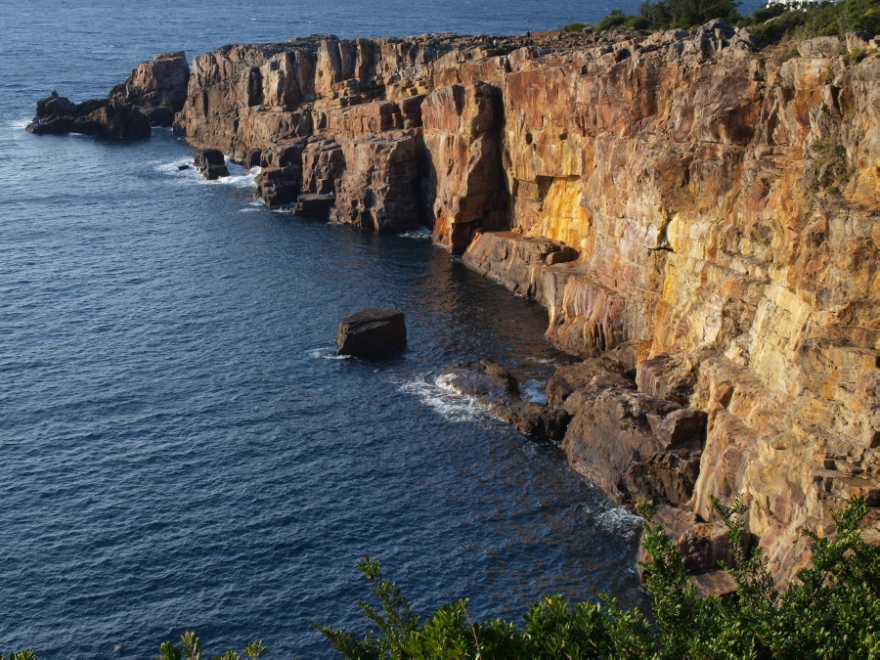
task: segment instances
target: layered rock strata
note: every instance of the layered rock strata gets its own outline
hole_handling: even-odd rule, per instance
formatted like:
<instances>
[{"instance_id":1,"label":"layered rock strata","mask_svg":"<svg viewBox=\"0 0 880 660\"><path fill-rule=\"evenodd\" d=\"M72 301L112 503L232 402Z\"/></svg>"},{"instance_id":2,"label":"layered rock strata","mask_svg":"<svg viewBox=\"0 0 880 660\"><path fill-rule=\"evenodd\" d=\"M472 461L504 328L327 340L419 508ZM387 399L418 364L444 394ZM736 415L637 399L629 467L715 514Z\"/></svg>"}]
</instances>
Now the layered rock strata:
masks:
<instances>
[{"instance_id":1,"label":"layered rock strata","mask_svg":"<svg viewBox=\"0 0 880 660\"><path fill-rule=\"evenodd\" d=\"M556 403L574 416L563 442L574 464L624 502L647 494L676 503L702 525L714 520L710 495L728 501L741 492L750 506L748 524L783 580L806 560L801 526L827 531L830 511L853 493L865 493L874 507L880 505L880 105L878 42L863 35L812 39L793 48L759 50L749 33L714 23L695 33L672 32L643 36L576 35L536 41L430 35L408 39L343 40L320 36L261 46L229 46L196 58L176 130L197 148L218 148L237 162L263 167L258 188L268 204L283 205L317 199L332 218L366 228L397 230L424 222L433 228L435 241L458 255L471 267L548 307L550 340L575 356L615 362L582 368L593 372Z\"/></svg>"}]
</instances>

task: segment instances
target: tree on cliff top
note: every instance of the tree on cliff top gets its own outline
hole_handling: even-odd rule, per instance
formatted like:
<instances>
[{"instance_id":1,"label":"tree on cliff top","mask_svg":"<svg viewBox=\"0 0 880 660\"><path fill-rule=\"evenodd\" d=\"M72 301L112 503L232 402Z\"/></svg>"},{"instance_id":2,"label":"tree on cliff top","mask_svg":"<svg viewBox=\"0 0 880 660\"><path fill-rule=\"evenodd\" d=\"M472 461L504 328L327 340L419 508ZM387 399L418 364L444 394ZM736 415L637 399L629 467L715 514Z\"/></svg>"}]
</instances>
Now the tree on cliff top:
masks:
<instances>
[{"instance_id":1,"label":"tree on cliff top","mask_svg":"<svg viewBox=\"0 0 880 660\"><path fill-rule=\"evenodd\" d=\"M658 0L654 2L647 0L640 6L640 15L649 21L653 29L665 29L676 28L687 29L704 24L713 19L719 18L731 23L737 23L741 18L738 9L741 3L734 0Z\"/></svg>"}]
</instances>

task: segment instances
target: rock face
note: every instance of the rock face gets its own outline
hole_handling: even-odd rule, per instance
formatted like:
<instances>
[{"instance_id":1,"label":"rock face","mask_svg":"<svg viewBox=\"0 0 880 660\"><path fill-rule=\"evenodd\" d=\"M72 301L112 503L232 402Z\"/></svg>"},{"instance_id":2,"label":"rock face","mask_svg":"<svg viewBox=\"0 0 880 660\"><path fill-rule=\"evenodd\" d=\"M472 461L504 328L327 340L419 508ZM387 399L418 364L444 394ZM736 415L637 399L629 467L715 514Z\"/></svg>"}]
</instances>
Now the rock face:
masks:
<instances>
[{"instance_id":1,"label":"rock face","mask_svg":"<svg viewBox=\"0 0 880 660\"><path fill-rule=\"evenodd\" d=\"M152 61L142 63L133 70L125 83L113 87L108 97L121 103L134 106L149 118L152 125L167 127L172 125L175 114L182 109L186 98L189 73L189 68L184 51L157 55Z\"/></svg>"},{"instance_id":2,"label":"rock face","mask_svg":"<svg viewBox=\"0 0 880 660\"><path fill-rule=\"evenodd\" d=\"M183 52L158 55L151 61L138 65L125 83L114 87L106 99L95 99L86 101L77 105L53 92L51 96L38 102L35 119L26 129L38 134L61 134L71 132L110 138L140 138L149 137L151 133L150 125L171 126L175 112L182 108L186 96L189 74L189 69Z\"/></svg>"},{"instance_id":3,"label":"rock face","mask_svg":"<svg viewBox=\"0 0 880 660\"><path fill-rule=\"evenodd\" d=\"M195 59L176 129L198 148L218 148L238 162L263 166L260 190L269 204L291 203L302 195L323 195L333 219L365 228L398 230L422 222L433 228L435 242L462 256L466 264L549 309L548 339L572 355L602 362L556 379L557 402L574 416L563 442L573 463L624 502L647 494L676 503L707 525L714 520L710 495L727 502L741 492L750 506L748 525L784 580L806 561L801 526L820 528L849 495L861 491L880 504L880 76L878 41L859 35L815 39L798 44L799 57L773 48L759 52L750 33L715 22L694 34L670 32L645 36L571 35L533 43L438 35L404 39L340 40L330 35L259 46L228 46Z\"/></svg>"},{"instance_id":4,"label":"rock face","mask_svg":"<svg viewBox=\"0 0 880 660\"><path fill-rule=\"evenodd\" d=\"M369 308L352 314L339 324L337 335L338 352L345 355L370 356L385 354L405 347L407 336L404 314L396 310Z\"/></svg>"},{"instance_id":5,"label":"rock face","mask_svg":"<svg viewBox=\"0 0 880 660\"><path fill-rule=\"evenodd\" d=\"M620 365L607 360L591 359L577 365L560 368L548 384L548 403L559 403L572 417L563 442L570 463L621 503L632 504L641 499L651 499L682 505L691 498L698 475L706 428L706 414L699 410L684 408L679 404L636 391L636 383L625 375Z\"/></svg>"}]
</instances>

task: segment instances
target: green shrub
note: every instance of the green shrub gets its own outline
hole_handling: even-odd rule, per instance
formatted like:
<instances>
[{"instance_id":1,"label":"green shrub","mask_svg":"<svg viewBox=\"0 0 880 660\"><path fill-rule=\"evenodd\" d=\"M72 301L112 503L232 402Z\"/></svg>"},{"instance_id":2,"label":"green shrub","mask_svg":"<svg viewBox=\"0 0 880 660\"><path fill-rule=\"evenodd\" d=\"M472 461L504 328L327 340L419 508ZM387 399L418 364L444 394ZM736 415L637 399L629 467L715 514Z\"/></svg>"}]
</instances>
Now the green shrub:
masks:
<instances>
[{"instance_id":1,"label":"green shrub","mask_svg":"<svg viewBox=\"0 0 880 660\"><path fill-rule=\"evenodd\" d=\"M562 29L563 32L570 33L581 33L585 27L589 27L586 23L575 22L564 26Z\"/></svg>"},{"instance_id":2,"label":"green shrub","mask_svg":"<svg viewBox=\"0 0 880 660\"><path fill-rule=\"evenodd\" d=\"M646 0L640 7L640 15L649 21L652 27L656 29L682 28L688 29L702 25L715 18L719 18L732 23L736 22L741 18L737 10L740 4L735 0L657 0L653 2Z\"/></svg>"},{"instance_id":3,"label":"green shrub","mask_svg":"<svg viewBox=\"0 0 880 660\"><path fill-rule=\"evenodd\" d=\"M691 29L715 18L720 18L730 23L749 27L752 33L765 43L776 43L786 39L800 40L820 36L833 36L852 31L864 31L874 34L880 33L880 0L843 0L837 2L806 3L801 7L793 8L786 5L772 3L755 11L750 17L743 17L738 13L739 1L733 0L644 0L637 16L629 16L617 8L593 27L598 30L657 30L675 28Z\"/></svg>"},{"instance_id":4,"label":"green shrub","mask_svg":"<svg viewBox=\"0 0 880 660\"><path fill-rule=\"evenodd\" d=\"M335 649L347 658L472 658L507 660L613 657L632 658L861 658L880 657L880 548L862 540L859 525L868 512L864 498L854 498L835 518L835 537L821 538L809 531L813 553L812 567L802 570L784 593L777 592L760 549L747 558L741 549L746 532L743 517L746 509L739 501L729 508L716 503L716 508L727 526L736 565L726 568L736 582L736 593L728 598L698 598L681 559L662 526L654 521L652 506L642 505L639 510L645 518L645 546L652 558L644 564L647 588L652 595L653 622L637 609L621 609L612 598L572 605L562 596L548 596L531 605L520 626L500 620L474 623L469 615L467 599L444 605L423 623L395 584L382 578L379 563L367 558L357 566L373 586L372 592L382 606L378 610L363 602L358 603L377 630L360 639L348 632L317 625Z\"/></svg>"}]
</instances>

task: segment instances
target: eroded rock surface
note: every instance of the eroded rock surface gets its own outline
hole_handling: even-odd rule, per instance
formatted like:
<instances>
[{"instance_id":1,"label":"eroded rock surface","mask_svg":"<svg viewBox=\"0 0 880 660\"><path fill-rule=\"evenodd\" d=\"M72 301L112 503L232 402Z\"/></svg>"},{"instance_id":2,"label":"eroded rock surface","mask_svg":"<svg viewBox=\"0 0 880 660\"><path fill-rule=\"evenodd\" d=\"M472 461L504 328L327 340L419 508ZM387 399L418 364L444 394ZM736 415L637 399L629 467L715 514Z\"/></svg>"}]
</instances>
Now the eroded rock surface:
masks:
<instances>
[{"instance_id":1,"label":"eroded rock surface","mask_svg":"<svg viewBox=\"0 0 880 660\"><path fill-rule=\"evenodd\" d=\"M714 22L693 34L675 31L647 35L569 35L528 44L523 40L430 35L404 39L341 40L329 35L260 46L228 46L195 59L176 129L198 148L218 148L237 162L265 167L260 190L269 204L291 203L302 194L323 195L334 219L366 228L395 230L421 221L433 227L435 242L458 254L471 267L548 307L548 339L581 358L606 360L590 373L560 377L552 387L573 417L564 443L574 464L624 500L648 494L675 502L706 524L714 522L710 495L729 501L740 492L749 504L748 529L758 537L780 579L787 579L806 559L801 526L821 529L850 493L866 493L872 503L880 502L880 105L878 40L861 35L816 38L797 45L799 55L758 47L749 32Z\"/></svg>"},{"instance_id":2,"label":"eroded rock surface","mask_svg":"<svg viewBox=\"0 0 880 660\"><path fill-rule=\"evenodd\" d=\"M149 119L135 107L107 99L86 101L77 105L53 91L51 96L38 102L37 113L33 122L27 126L27 130L36 134L64 134L69 132L100 137L129 139L149 137L151 132Z\"/></svg>"}]
</instances>

